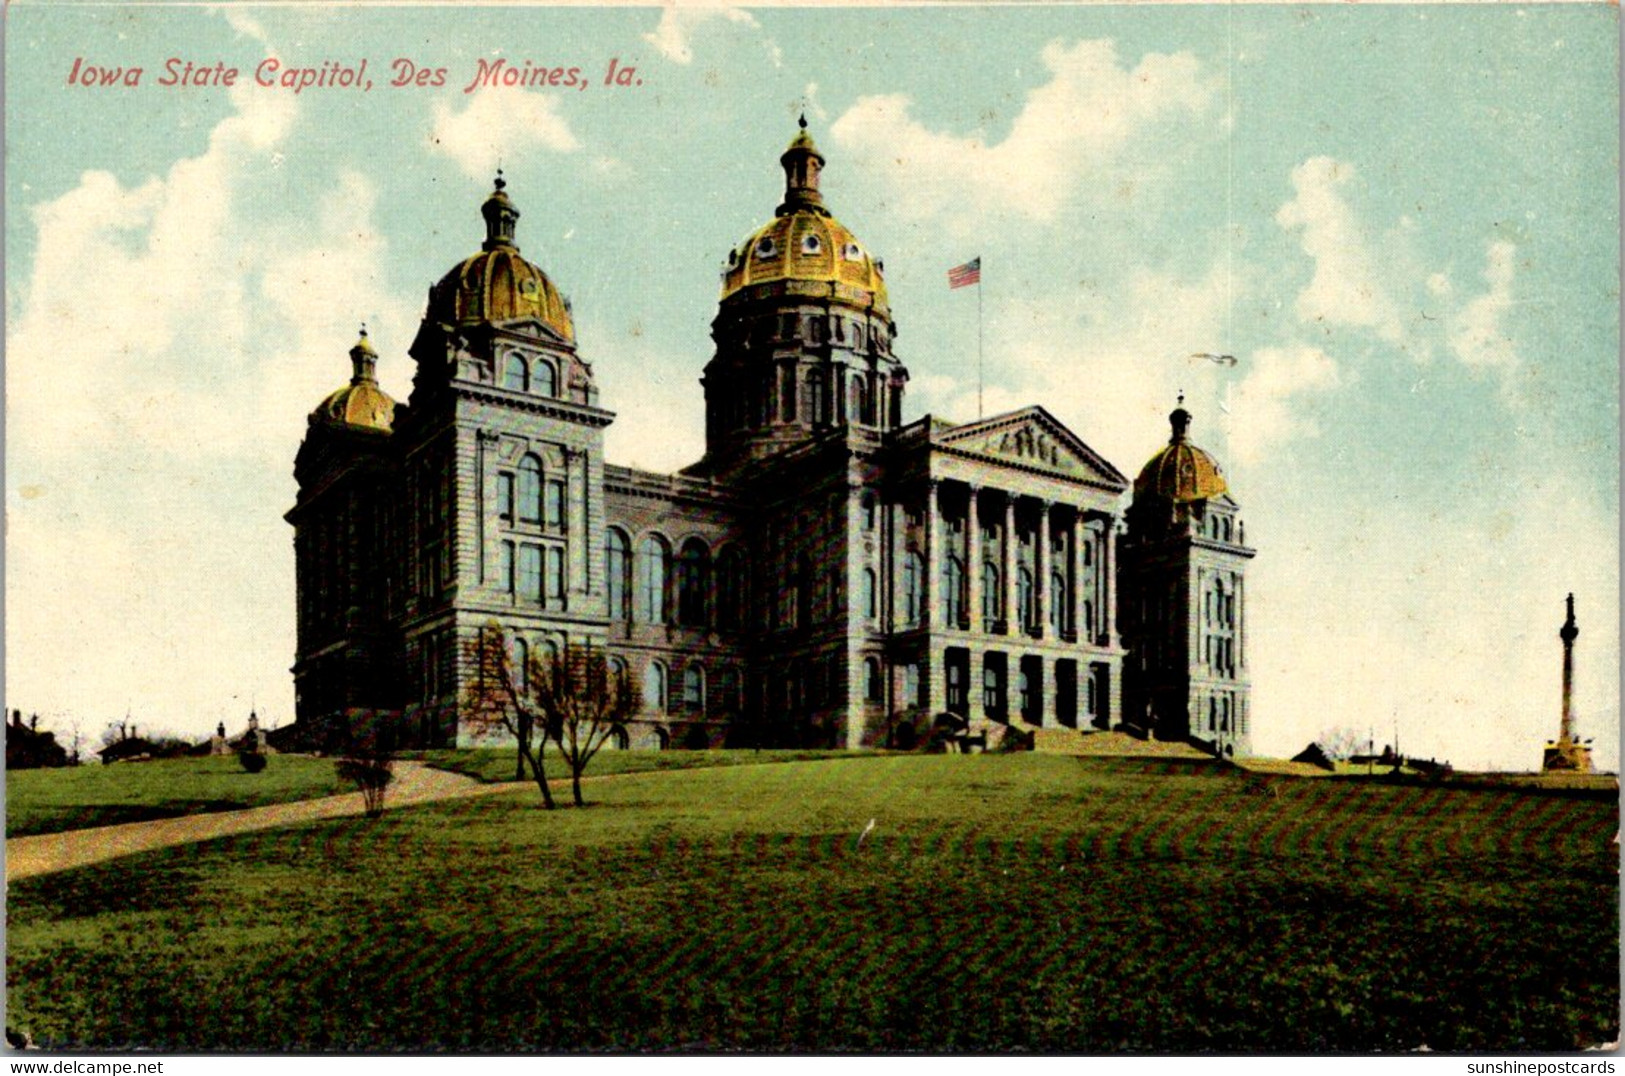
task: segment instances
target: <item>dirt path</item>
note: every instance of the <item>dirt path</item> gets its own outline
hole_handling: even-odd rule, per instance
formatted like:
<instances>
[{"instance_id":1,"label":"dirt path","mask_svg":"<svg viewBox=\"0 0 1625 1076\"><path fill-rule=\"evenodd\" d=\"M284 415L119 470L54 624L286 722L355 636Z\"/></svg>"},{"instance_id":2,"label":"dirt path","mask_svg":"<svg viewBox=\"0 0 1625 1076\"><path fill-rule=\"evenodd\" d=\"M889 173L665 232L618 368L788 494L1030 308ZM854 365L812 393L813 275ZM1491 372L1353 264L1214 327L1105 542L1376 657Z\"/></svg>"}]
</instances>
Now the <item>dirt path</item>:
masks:
<instances>
[{"instance_id":1,"label":"dirt path","mask_svg":"<svg viewBox=\"0 0 1625 1076\"><path fill-rule=\"evenodd\" d=\"M7 882L109 860L138 852L316 820L363 814L364 809L359 792L248 809L208 813L8 839L5 848L5 871ZM439 800L517 791L534 786L516 783L482 783L469 777L406 761L396 763L396 775L385 804L390 808Z\"/></svg>"}]
</instances>

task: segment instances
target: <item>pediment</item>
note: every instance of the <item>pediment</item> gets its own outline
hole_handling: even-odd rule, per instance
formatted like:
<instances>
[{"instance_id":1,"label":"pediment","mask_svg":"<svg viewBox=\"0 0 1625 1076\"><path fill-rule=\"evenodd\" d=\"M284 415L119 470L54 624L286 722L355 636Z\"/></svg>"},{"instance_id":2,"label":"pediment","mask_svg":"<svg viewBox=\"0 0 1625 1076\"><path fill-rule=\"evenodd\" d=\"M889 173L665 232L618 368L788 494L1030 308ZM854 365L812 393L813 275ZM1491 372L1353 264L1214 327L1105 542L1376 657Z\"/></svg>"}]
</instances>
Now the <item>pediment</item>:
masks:
<instances>
[{"instance_id":1,"label":"pediment","mask_svg":"<svg viewBox=\"0 0 1625 1076\"><path fill-rule=\"evenodd\" d=\"M551 326L536 318L529 317L500 321L492 324L503 334L530 342L540 341L560 346L568 346L571 342Z\"/></svg>"},{"instance_id":2,"label":"pediment","mask_svg":"<svg viewBox=\"0 0 1625 1076\"><path fill-rule=\"evenodd\" d=\"M934 437L936 444L964 453L1076 479L1126 486L1127 480L1120 472L1045 410L1037 406L945 430Z\"/></svg>"}]
</instances>

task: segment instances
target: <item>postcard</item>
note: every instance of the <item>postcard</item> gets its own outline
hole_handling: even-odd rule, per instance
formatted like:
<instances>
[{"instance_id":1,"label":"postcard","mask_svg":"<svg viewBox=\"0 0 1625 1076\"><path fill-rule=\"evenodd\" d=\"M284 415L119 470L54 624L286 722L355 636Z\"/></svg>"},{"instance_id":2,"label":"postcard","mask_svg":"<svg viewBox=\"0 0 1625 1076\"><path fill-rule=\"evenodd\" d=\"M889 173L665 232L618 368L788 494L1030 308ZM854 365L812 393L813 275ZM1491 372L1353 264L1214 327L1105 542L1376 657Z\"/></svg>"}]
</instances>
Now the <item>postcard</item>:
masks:
<instances>
[{"instance_id":1,"label":"postcard","mask_svg":"<svg viewBox=\"0 0 1625 1076\"><path fill-rule=\"evenodd\" d=\"M1619 28L1614 4L699 6L39 3L6 10L6 601L8 1042L17 1049L262 1053L620 1051L1209 1053L1578 1051L1618 1043L1619 487Z\"/></svg>"}]
</instances>

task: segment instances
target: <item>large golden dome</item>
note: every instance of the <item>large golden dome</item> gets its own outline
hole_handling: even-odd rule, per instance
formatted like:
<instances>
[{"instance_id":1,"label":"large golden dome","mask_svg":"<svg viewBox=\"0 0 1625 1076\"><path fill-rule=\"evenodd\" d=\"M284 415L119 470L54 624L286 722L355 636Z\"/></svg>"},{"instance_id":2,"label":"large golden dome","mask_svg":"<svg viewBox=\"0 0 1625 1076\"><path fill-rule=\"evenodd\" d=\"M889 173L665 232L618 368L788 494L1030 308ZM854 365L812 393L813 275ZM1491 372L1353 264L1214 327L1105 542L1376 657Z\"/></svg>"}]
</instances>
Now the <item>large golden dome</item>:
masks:
<instances>
[{"instance_id":1,"label":"large golden dome","mask_svg":"<svg viewBox=\"0 0 1625 1076\"><path fill-rule=\"evenodd\" d=\"M487 238L481 250L456 266L431 289L428 316L433 321L453 325L535 318L567 342L574 342L572 313L562 294L540 268L522 257L513 239L515 223L520 214L505 192L505 182L499 174L492 194L481 207L487 226Z\"/></svg>"},{"instance_id":2,"label":"large golden dome","mask_svg":"<svg viewBox=\"0 0 1625 1076\"><path fill-rule=\"evenodd\" d=\"M825 160L805 128L804 118L801 129L780 159L786 173L786 196L773 219L752 233L742 244L730 252L723 276L722 296L724 300L756 285L787 282L787 290L830 295L860 306L888 310L888 300L881 264L823 204L817 181Z\"/></svg>"},{"instance_id":3,"label":"large golden dome","mask_svg":"<svg viewBox=\"0 0 1625 1076\"><path fill-rule=\"evenodd\" d=\"M391 431L396 403L378 385L375 374L377 356L363 328L360 338L350 353L355 370L351 382L326 397L310 416L311 422L371 429L386 433Z\"/></svg>"},{"instance_id":4,"label":"large golden dome","mask_svg":"<svg viewBox=\"0 0 1625 1076\"><path fill-rule=\"evenodd\" d=\"M1209 453L1189 442L1187 435L1191 415L1180 406L1170 416L1173 432L1170 443L1145 464L1134 483L1134 498L1153 497L1177 503L1207 500L1227 494L1228 487L1219 464Z\"/></svg>"}]
</instances>

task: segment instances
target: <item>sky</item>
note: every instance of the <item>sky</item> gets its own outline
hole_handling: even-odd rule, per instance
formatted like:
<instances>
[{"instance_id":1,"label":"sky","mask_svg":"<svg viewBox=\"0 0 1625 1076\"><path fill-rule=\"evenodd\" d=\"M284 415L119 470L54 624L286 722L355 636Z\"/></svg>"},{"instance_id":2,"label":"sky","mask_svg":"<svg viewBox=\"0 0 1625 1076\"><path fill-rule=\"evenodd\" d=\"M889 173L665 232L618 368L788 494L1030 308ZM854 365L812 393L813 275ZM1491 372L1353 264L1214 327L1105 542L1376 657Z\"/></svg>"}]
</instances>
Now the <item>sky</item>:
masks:
<instances>
[{"instance_id":1,"label":"sky","mask_svg":"<svg viewBox=\"0 0 1625 1076\"><path fill-rule=\"evenodd\" d=\"M830 208L885 262L901 358L912 373L905 417L976 418L979 314L986 413L1040 403L1130 476L1164 443L1178 392L1195 416L1191 438L1221 459L1258 555L1249 568L1253 742L1261 754L1290 755L1324 732L1347 728L1466 769L1533 769L1559 721L1563 596L1577 595L1576 714L1603 767L1617 769L1619 732L1619 432L1618 10L1610 5L1184 5L858 8L588 7L126 6L22 1L8 5L6 45L6 705L92 737L115 718L194 737L243 723L252 705L271 726L293 720L292 462L313 406L349 378L348 350L365 322L387 392L408 398L411 344L430 284L480 244L479 206L500 163L520 212L518 244L573 300L580 345L617 420L606 435L610 461L670 471L702 454L702 370L726 252L770 216L784 189L778 159L802 110L827 159L823 185ZM497 59L522 70L579 68L572 85L470 86ZM283 70L357 69L372 88L279 86ZM946 269L980 255L982 289L947 289ZM164 86L169 60L208 77Z\"/></svg>"}]
</instances>

